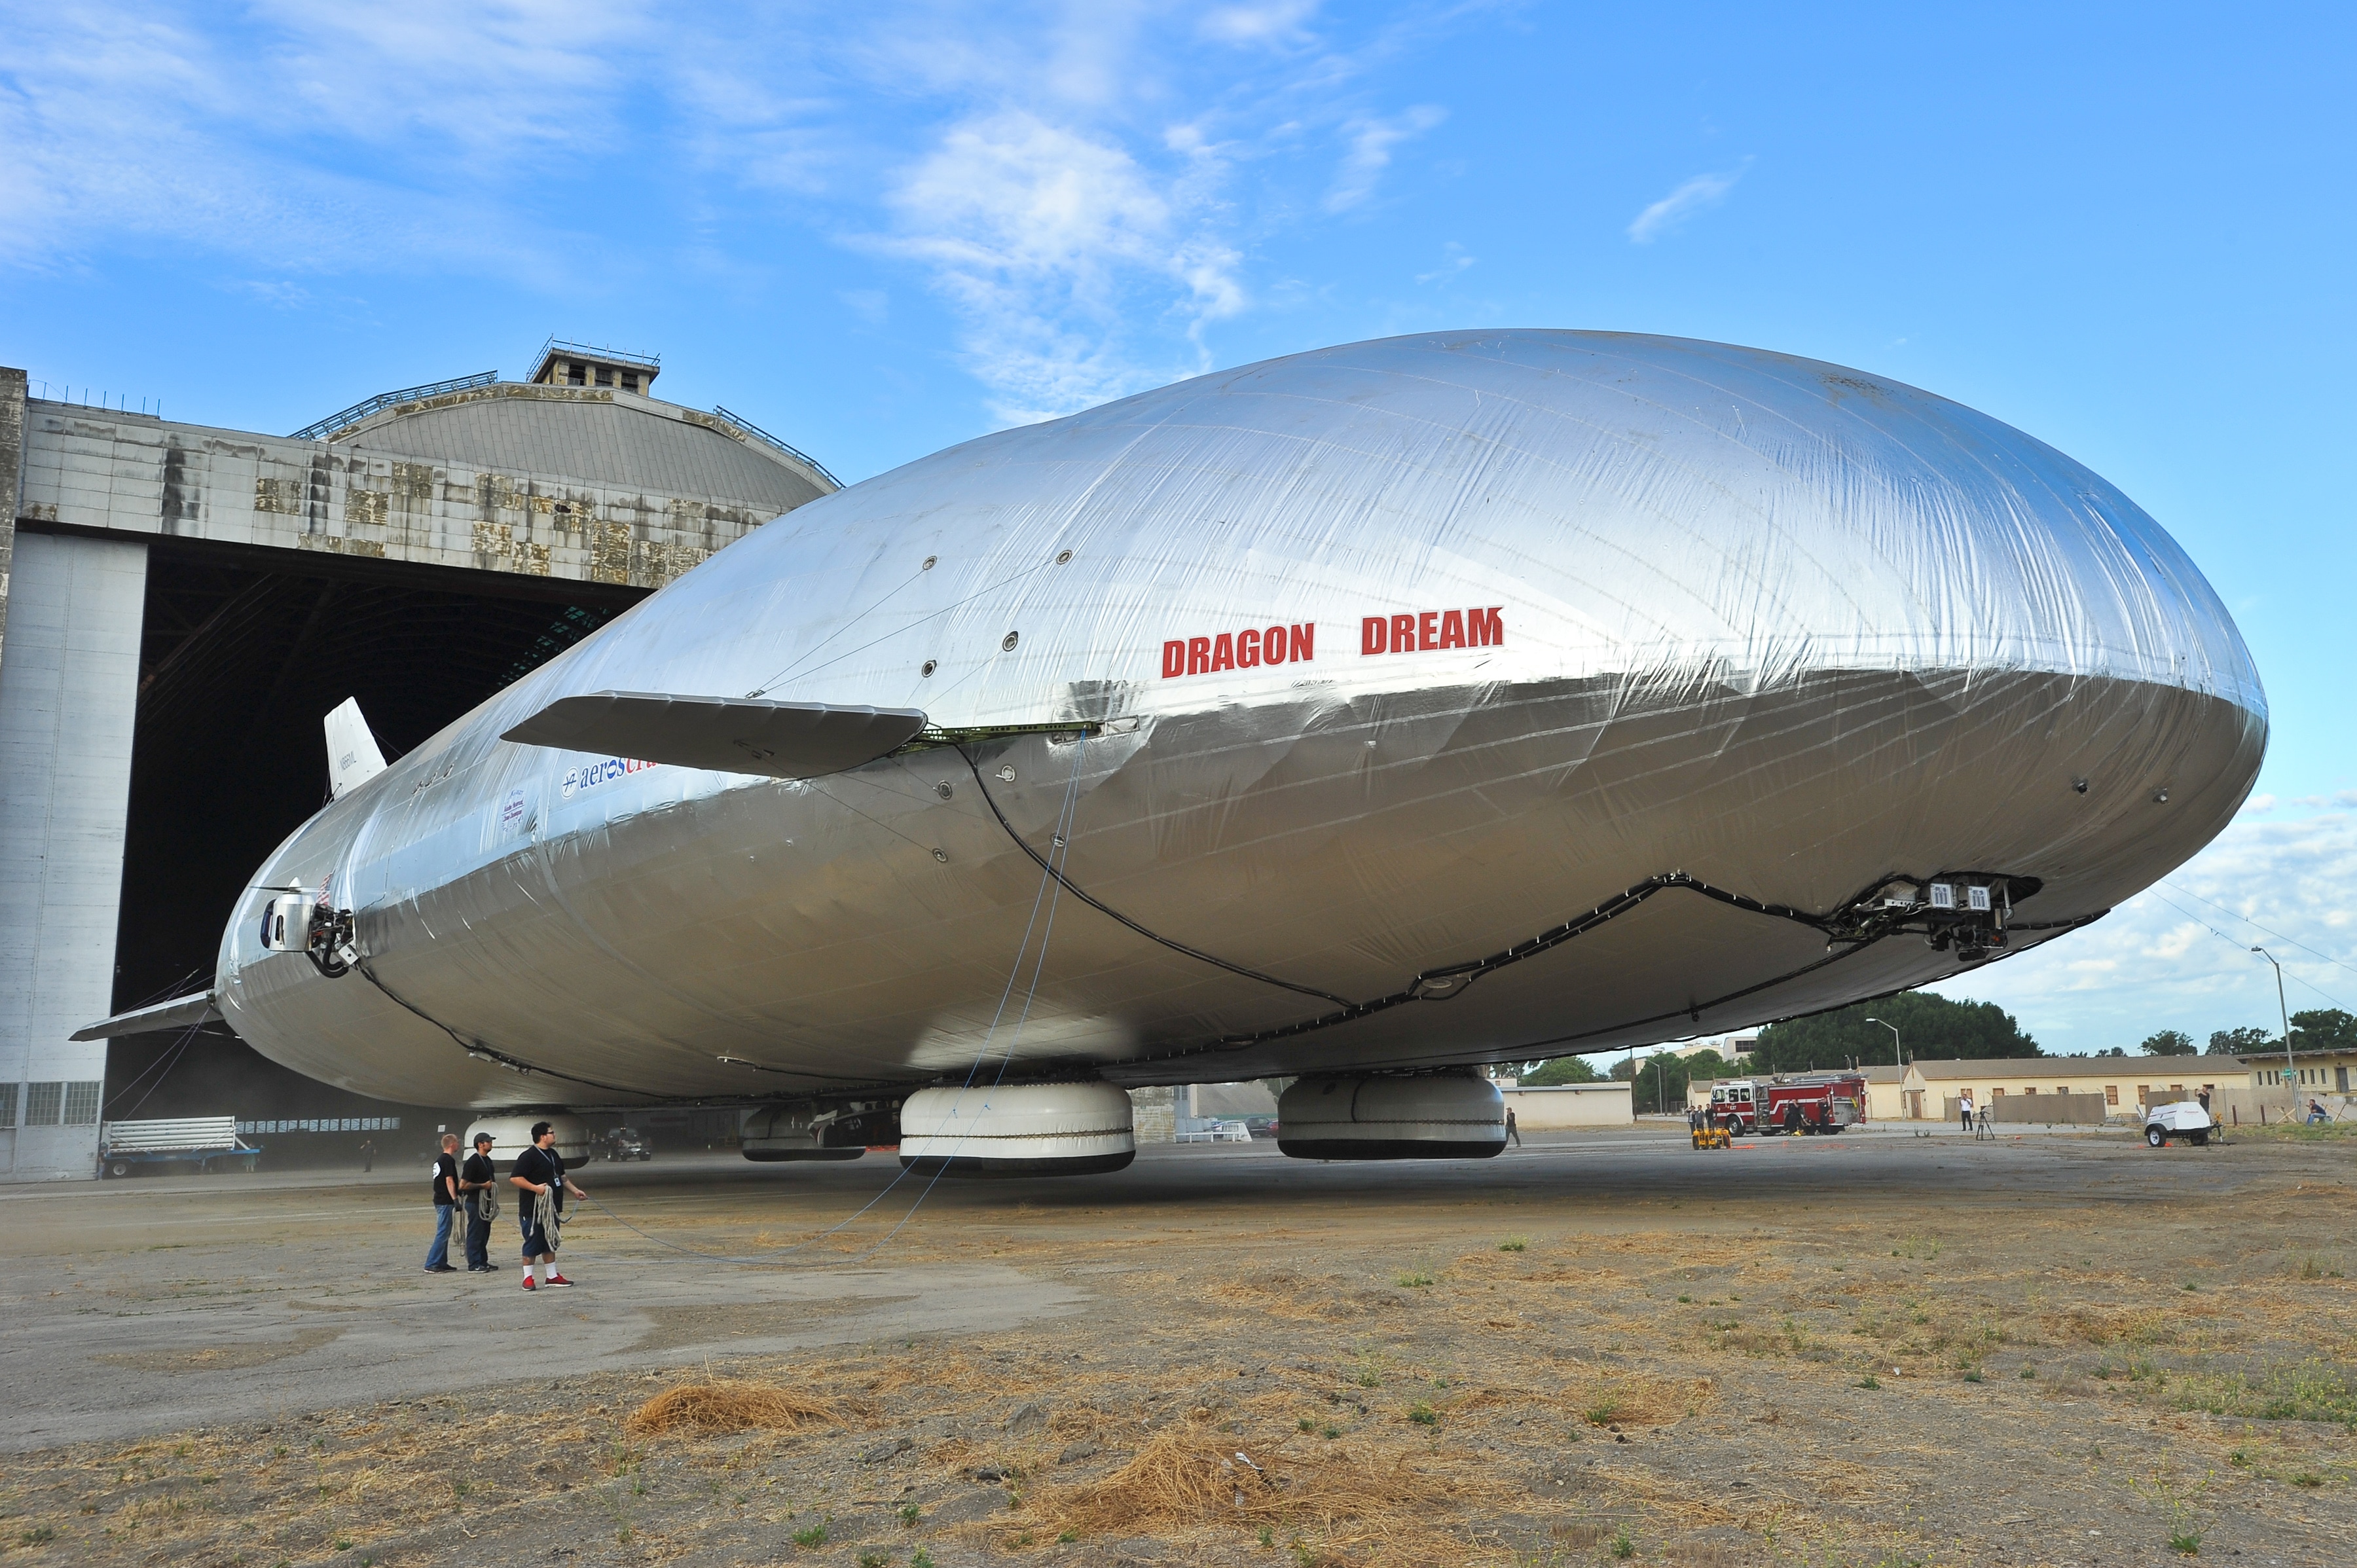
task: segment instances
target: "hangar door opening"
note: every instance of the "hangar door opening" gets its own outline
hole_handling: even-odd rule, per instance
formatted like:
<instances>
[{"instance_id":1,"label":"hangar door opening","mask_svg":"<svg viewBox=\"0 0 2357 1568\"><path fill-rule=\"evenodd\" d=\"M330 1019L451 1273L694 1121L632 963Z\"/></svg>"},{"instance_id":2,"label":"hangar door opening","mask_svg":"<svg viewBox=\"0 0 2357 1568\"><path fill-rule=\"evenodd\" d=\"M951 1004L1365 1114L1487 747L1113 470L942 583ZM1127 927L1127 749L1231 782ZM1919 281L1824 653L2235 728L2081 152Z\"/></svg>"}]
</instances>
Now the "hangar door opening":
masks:
<instances>
[{"instance_id":1,"label":"hangar door opening","mask_svg":"<svg viewBox=\"0 0 2357 1568\"><path fill-rule=\"evenodd\" d=\"M322 716L347 697L355 697L390 761L647 596L644 588L323 555L304 555L167 539L150 546L113 993L117 1011L209 984L223 927L256 865L328 798ZM242 1119L375 1118L402 1111L307 1079L267 1061L216 1025L192 1036L150 1035L114 1040L108 1055L104 1117L233 1113ZM404 1150L432 1130L431 1108L412 1108L397 1140ZM297 1154L304 1138L279 1137L277 1151Z\"/></svg>"}]
</instances>

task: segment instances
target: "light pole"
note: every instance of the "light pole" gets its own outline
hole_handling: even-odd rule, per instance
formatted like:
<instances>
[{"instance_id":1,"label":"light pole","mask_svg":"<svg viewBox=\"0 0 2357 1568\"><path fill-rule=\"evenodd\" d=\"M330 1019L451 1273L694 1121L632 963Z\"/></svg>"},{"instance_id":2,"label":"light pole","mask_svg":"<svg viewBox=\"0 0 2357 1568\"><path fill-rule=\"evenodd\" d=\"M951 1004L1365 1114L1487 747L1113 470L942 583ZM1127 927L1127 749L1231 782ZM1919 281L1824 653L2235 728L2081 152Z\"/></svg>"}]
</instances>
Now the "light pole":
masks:
<instances>
[{"instance_id":1,"label":"light pole","mask_svg":"<svg viewBox=\"0 0 2357 1568\"><path fill-rule=\"evenodd\" d=\"M2265 958L2274 966L2277 982L2279 1008L2287 1061L2286 1085L2292 1097L2293 1119L2298 1120L2298 1093L2295 1087L2297 1070L2290 1036L2280 962L2262 947L2254 946L2251 950Z\"/></svg>"},{"instance_id":2,"label":"light pole","mask_svg":"<svg viewBox=\"0 0 2357 1568\"><path fill-rule=\"evenodd\" d=\"M1894 1054L1897 1064L1903 1071L1904 1064L1903 1052L1900 1040L1900 1033L1897 1026L1878 1018L1869 1016L1863 1021L1872 1024L1877 1024L1890 1030L1894 1037Z\"/></svg>"}]
</instances>

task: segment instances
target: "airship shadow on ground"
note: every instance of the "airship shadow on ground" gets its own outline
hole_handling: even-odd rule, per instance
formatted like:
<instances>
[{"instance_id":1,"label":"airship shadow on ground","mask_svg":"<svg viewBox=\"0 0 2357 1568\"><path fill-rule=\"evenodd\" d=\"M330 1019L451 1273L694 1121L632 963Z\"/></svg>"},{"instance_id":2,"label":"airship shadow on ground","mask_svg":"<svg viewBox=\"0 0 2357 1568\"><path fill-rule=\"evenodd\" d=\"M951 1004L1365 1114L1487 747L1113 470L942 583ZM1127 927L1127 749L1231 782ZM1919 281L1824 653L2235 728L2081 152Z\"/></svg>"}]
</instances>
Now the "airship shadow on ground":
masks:
<instances>
[{"instance_id":1,"label":"airship shadow on ground","mask_svg":"<svg viewBox=\"0 0 2357 1568\"><path fill-rule=\"evenodd\" d=\"M1036 1170L1127 1115L1090 1088L1298 1075L1394 1106L1331 1146L1389 1154L1491 1152L1503 1133L1450 1082L1478 1064L1732 1029L1921 984L2065 935L2183 863L2226 823L2255 779L2267 728L2260 680L2224 607L2165 531L2101 478L2021 433L1926 392L1815 361L1688 340L1520 329L1394 338L1271 360L963 445L802 507L699 568L337 799L264 865L229 926L210 1004L262 1052L315 1077L386 1098L503 1110L723 1101L767 1107L771 1157L821 1152L839 1126L870 1142L917 1090L951 1166ZM1437 1110L1399 1114L1398 1074L1426 1075Z\"/></svg>"}]
</instances>

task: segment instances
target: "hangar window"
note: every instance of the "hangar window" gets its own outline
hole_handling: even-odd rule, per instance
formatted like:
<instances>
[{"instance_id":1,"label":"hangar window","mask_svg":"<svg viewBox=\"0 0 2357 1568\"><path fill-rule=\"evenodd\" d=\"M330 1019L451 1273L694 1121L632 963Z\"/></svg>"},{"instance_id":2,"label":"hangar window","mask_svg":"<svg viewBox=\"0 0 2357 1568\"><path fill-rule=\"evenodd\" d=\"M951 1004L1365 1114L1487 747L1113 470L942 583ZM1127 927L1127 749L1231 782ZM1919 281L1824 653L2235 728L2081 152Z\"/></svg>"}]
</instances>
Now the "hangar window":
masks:
<instances>
[{"instance_id":1,"label":"hangar window","mask_svg":"<svg viewBox=\"0 0 2357 1568\"><path fill-rule=\"evenodd\" d=\"M51 1126L59 1124L59 1112L61 1109L64 1085L60 1082L30 1082L27 1087L26 1126Z\"/></svg>"},{"instance_id":2,"label":"hangar window","mask_svg":"<svg viewBox=\"0 0 2357 1568\"><path fill-rule=\"evenodd\" d=\"M622 390L635 392L640 390L640 380L637 372L626 371L620 374L620 385Z\"/></svg>"},{"instance_id":3,"label":"hangar window","mask_svg":"<svg viewBox=\"0 0 2357 1568\"><path fill-rule=\"evenodd\" d=\"M102 1082L94 1080L70 1083L66 1084L61 1121L62 1124L71 1126L91 1125L98 1122Z\"/></svg>"},{"instance_id":4,"label":"hangar window","mask_svg":"<svg viewBox=\"0 0 2357 1568\"><path fill-rule=\"evenodd\" d=\"M2173 1083L2169 1086L2171 1093L2184 1093L2185 1087L2183 1083Z\"/></svg>"},{"instance_id":5,"label":"hangar window","mask_svg":"<svg viewBox=\"0 0 2357 1568\"><path fill-rule=\"evenodd\" d=\"M2003 1097L2006 1091L2002 1087L1993 1087L1989 1092L1992 1099Z\"/></svg>"},{"instance_id":6,"label":"hangar window","mask_svg":"<svg viewBox=\"0 0 2357 1568\"><path fill-rule=\"evenodd\" d=\"M2119 1102L2119 1089L2117 1085L2105 1085L2104 1092L2107 1106L2116 1106Z\"/></svg>"},{"instance_id":7,"label":"hangar window","mask_svg":"<svg viewBox=\"0 0 2357 1568\"><path fill-rule=\"evenodd\" d=\"M579 362L568 362L566 372L567 384L580 386L586 384L586 366Z\"/></svg>"},{"instance_id":8,"label":"hangar window","mask_svg":"<svg viewBox=\"0 0 2357 1568\"><path fill-rule=\"evenodd\" d=\"M609 387L613 385L613 371L609 367L599 366L595 371L595 384L601 387Z\"/></svg>"},{"instance_id":9,"label":"hangar window","mask_svg":"<svg viewBox=\"0 0 2357 1568\"><path fill-rule=\"evenodd\" d=\"M18 1085L13 1082L0 1083L0 1129L12 1129L16 1123Z\"/></svg>"}]
</instances>

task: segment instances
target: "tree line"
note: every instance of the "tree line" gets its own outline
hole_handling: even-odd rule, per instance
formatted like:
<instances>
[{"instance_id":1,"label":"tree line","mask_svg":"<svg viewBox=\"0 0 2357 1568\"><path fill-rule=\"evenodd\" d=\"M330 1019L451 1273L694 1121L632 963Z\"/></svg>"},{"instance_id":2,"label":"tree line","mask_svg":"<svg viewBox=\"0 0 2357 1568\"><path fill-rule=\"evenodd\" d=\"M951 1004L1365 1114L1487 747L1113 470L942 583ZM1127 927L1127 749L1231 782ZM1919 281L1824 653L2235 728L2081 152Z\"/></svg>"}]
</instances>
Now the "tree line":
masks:
<instances>
[{"instance_id":1,"label":"tree line","mask_svg":"<svg viewBox=\"0 0 2357 1568\"><path fill-rule=\"evenodd\" d=\"M1634 1101L1640 1110L1680 1109L1693 1082L1736 1076L1899 1065L1900 1060L2033 1058L2047 1054L2012 1015L1994 1004L1958 1001L1919 990L1771 1025L1761 1031L1752 1053L1731 1061L1711 1048L1683 1058L1667 1051L1625 1056L1602 1075L1580 1056L1523 1064L1519 1082L1534 1087L1614 1080L1631 1081ZM2183 1030L2157 1030L2136 1047L2137 1053L2151 1056L2249 1056L2284 1049L2281 1033L2250 1026L2212 1032L2204 1053ZM2357 1048L2357 1017L2337 1008L2292 1015L2291 1039L2296 1051ZM2096 1055L2123 1058L2129 1052L2115 1046Z\"/></svg>"}]
</instances>

